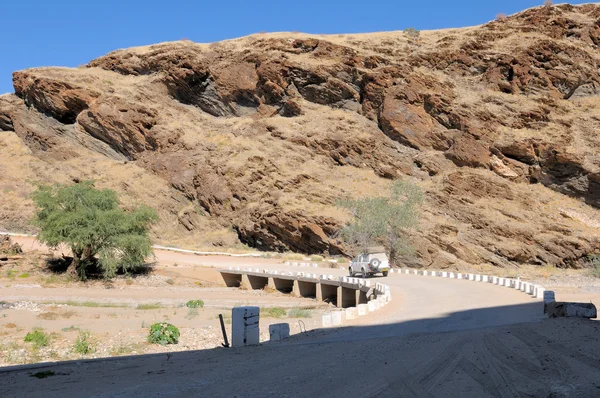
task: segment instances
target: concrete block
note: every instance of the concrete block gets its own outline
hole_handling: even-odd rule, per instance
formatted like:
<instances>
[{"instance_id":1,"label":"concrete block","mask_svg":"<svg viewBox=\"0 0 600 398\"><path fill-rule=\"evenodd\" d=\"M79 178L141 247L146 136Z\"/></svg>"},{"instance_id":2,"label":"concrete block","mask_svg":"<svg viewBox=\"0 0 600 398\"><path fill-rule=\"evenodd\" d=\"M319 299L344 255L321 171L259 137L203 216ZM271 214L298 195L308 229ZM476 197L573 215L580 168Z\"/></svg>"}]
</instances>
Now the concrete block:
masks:
<instances>
[{"instance_id":1,"label":"concrete block","mask_svg":"<svg viewBox=\"0 0 600 398\"><path fill-rule=\"evenodd\" d=\"M455 279L456 277L456 275L452 272L449 273L449 278L451 279Z\"/></svg>"},{"instance_id":2,"label":"concrete block","mask_svg":"<svg viewBox=\"0 0 600 398\"><path fill-rule=\"evenodd\" d=\"M331 315L332 326L340 326L342 323L342 311L334 311L336 312L332 312Z\"/></svg>"},{"instance_id":3,"label":"concrete block","mask_svg":"<svg viewBox=\"0 0 600 398\"><path fill-rule=\"evenodd\" d=\"M322 317L322 327L326 328L332 326L332 316L329 312L329 314L323 314Z\"/></svg>"},{"instance_id":4,"label":"concrete block","mask_svg":"<svg viewBox=\"0 0 600 398\"><path fill-rule=\"evenodd\" d=\"M481 281L485 283L489 283L490 278L489 277L488 275L482 275L481 277Z\"/></svg>"},{"instance_id":5,"label":"concrete block","mask_svg":"<svg viewBox=\"0 0 600 398\"><path fill-rule=\"evenodd\" d=\"M507 287L511 287L512 282L511 279L504 279L504 286Z\"/></svg>"},{"instance_id":6,"label":"concrete block","mask_svg":"<svg viewBox=\"0 0 600 398\"><path fill-rule=\"evenodd\" d=\"M531 283L529 283L528 288L526 292L531 295L534 295L535 293L535 285Z\"/></svg>"},{"instance_id":7,"label":"concrete block","mask_svg":"<svg viewBox=\"0 0 600 398\"><path fill-rule=\"evenodd\" d=\"M232 346L236 347L237 346L254 345L260 343L260 331L259 327L260 309L259 307L247 306L249 307L237 307L232 309Z\"/></svg>"},{"instance_id":8,"label":"concrete block","mask_svg":"<svg viewBox=\"0 0 600 398\"><path fill-rule=\"evenodd\" d=\"M290 335L290 328L288 323L280 323L278 324L273 324L269 325L270 342L271 341L276 341L284 339L289 337Z\"/></svg>"},{"instance_id":9,"label":"concrete block","mask_svg":"<svg viewBox=\"0 0 600 398\"><path fill-rule=\"evenodd\" d=\"M475 281L480 282L482 281L482 276L478 274L476 274L475 277Z\"/></svg>"},{"instance_id":10,"label":"concrete block","mask_svg":"<svg viewBox=\"0 0 600 398\"><path fill-rule=\"evenodd\" d=\"M522 282L520 288L520 289L522 292L526 292L529 285L530 284L526 282Z\"/></svg>"},{"instance_id":11,"label":"concrete block","mask_svg":"<svg viewBox=\"0 0 600 398\"><path fill-rule=\"evenodd\" d=\"M520 290L521 286L521 281L517 279L518 280L514 280L512 287L516 289L516 290Z\"/></svg>"},{"instance_id":12,"label":"concrete block","mask_svg":"<svg viewBox=\"0 0 600 398\"><path fill-rule=\"evenodd\" d=\"M290 262L289 261L285 261L284 265L285 264L286 265L290 265Z\"/></svg>"},{"instance_id":13,"label":"concrete block","mask_svg":"<svg viewBox=\"0 0 600 398\"><path fill-rule=\"evenodd\" d=\"M504 278L498 278L498 283L496 283L500 286L504 286Z\"/></svg>"},{"instance_id":14,"label":"concrete block","mask_svg":"<svg viewBox=\"0 0 600 398\"><path fill-rule=\"evenodd\" d=\"M434 278L437 274L437 272L435 271L430 271L431 276L434 276Z\"/></svg>"},{"instance_id":15,"label":"concrete block","mask_svg":"<svg viewBox=\"0 0 600 398\"><path fill-rule=\"evenodd\" d=\"M368 312L368 305L366 304L359 304L357 307L357 315L360 316L366 315Z\"/></svg>"},{"instance_id":16,"label":"concrete block","mask_svg":"<svg viewBox=\"0 0 600 398\"><path fill-rule=\"evenodd\" d=\"M459 279L463 279L463 274L461 273L457 273L456 278Z\"/></svg>"},{"instance_id":17,"label":"concrete block","mask_svg":"<svg viewBox=\"0 0 600 398\"><path fill-rule=\"evenodd\" d=\"M351 320L355 318L355 315L357 311L357 308L355 307L350 307L345 309L345 319L347 320Z\"/></svg>"},{"instance_id":18,"label":"concrete block","mask_svg":"<svg viewBox=\"0 0 600 398\"><path fill-rule=\"evenodd\" d=\"M408 269L404 269L405 273L405 274L409 274L410 270Z\"/></svg>"},{"instance_id":19,"label":"concrete block","mask_svg":"<svg viewBox=\"0 0 600 398\"><path fill-rule=\"evenodd\" d=\"M543 292L543 296L544 302L551 302L556 301L555 298L555 293L554 291L546 290Z\"/></svg>"},{"instance_id":20,"label":"concrete block","mask_svg":"<svg viewBox=\"0 0 600 398\"><path fill-rule=\"evenodd\" d=\"M372 300L368 302L368 312L374 312L376 309L375 304L376 303Z\"/></svg>"},{"instance_id":21,"label":"concrete block","mask_svg":"<svg viewBox=\"0 0 600 398\"><path fill-rule=\"evenodd\" d=\"M549 318L562 317L570 317L593 318L597 318L597 309L593 303L562 302L552 302L547 304L547 313Z\"/></svg>"},{"instance_id":22,"label":"concrete block","mask_svg":"<svg viewBox=\"0 0 600 398\"><path fill-rule=\"evenodd\" d=\"M440 275L444 278L447 278L448 276L448 272L444 272L446 271L442 272L442 275Z\"/></svg>"},{"instance_id":23,"label":"concrete block","mask_svg":"<svg viewBox=\"0 0 600 398\"><path fill-rule=\"evenodd\" d=\"M536 293L535 297L539 299L543 299L544 298L544 294L545 290L544 288L538 285L537 287L536 285Z\"/></svg>"}]
</instances>

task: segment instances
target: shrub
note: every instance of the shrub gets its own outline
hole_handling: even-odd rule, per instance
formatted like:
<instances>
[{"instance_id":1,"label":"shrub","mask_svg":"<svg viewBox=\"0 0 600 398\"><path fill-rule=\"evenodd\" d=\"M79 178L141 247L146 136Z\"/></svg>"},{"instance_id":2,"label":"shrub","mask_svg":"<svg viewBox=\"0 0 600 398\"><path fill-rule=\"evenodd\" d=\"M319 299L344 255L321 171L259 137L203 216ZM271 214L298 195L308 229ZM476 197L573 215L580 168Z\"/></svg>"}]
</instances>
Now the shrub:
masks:
<instances>
[{"instance_id":1,"label":"shrub","mask_svg":"<svg viewBox=\"0 0 600 398\"><path fill-rule=\"evenodd\" d=\"M408 239L409 232L418 225L420 214L420 207L424 197L422 190L417 186L411 183L397 181L391 186L389 195L380 197L369 197L358 199L348 198L337 201L338 206L347 210L354 218L352 222L340 231L341 236L351 247L356 255L369 246L384 244L389 252L390 263L394 264L400 254L408 254L412 252L412 248Z\"/></svg>"},{"instance_id":2,"label":"shrub","mask_svg":"<svg viewBox=\"0 0 600 398\"><path fill-rule=\"evenodd\" d=\"M178 328L171 324L165 322L156 323L152 325L151 324L148 340L150 343L163 345L170 344L177 344L179 339L180 333Z\"/></svg>"},{"instance_id":3,"label":"shrub","mask_svg":"<svg viewBox=\"0 0 600 398\"><path fill-rule=\"evenodd\" d=\"M294 307L288 311L288 317L295 318L310 318L312 313L308 310L302 309L298 307Z\"/></svg>"},{"instance_id":4,"label":"shrub","mask_svg":"<svg viewBox=\"0 0 600 398\"><path fill-rule=\"evenodd\" d=\"M272 307L270 308L265 308L261 309L261 314L265 316L265 317L278 318L282 317L286 315L286 310L280 307Z\"/></svg>"},{"instance_id":5,"label":"shrub","mask_svg":"<svg viewBox=\"0 0 600 398\"><path fill-rule=\"evenodd\" d=\"M587 261L588 263L591 267L591 272L594 277L600 278L600 255L589 255L591 256L587 256Z\"/></svg>"},{"instance_id":6,"label":"shrub","mask_svg":"<svg viewBox=\"0 0 600 398\"><path fill-rule=\"evenodd\" d=\"M48 346L50 341L50 336L46 333L39 329L35 329L31 332L27 333L27 334L23 340L30 343L36 348Z\"/></svg>"},{"instance_id":7,"label":"shrub","mask_svg":"<svg viewBox=\"0 0 600 398\"><path fill-rule=\"evenodd\" d=\"M174 285L175 283L176 282L172 279L170 278L166 280L166 283L170 285Z\"/></svg>"},{"instance_id":8,"label":"shrub","mask_svg":"<svg viewBox=\"0 0 600 398\"><path fill-rule=\"evenodd\" d=\"M411 42L416 43L420 40L420 31L414 28L408 28L403 31L405 35L407 35L409 38Z\"/></svg>"},{"instance_id":9,"label":"shrub","mask_svg":"<svg viewBox=\"0 0 600 398\"><path fill-rule=\"evenodd\" d=\"M82 355L88 354L94 352L95 350L91 342L91 331L80 331L78 336L74 345L74 351Z\"/></svg>"},{"instance_id":10,"label":"shrub","mask_svg":"<svg viewBox=\"0 0 600 398\"><path fill-rule=\"evenodd\" d=\"M191 308L201 308L205 305L204 304L203 300L190 300L186 303L186 307Z\"/></svg>"},{"instance_id":11,"label":"shrub","mask_svg":"<svg viewBox=\"0 0 600 398\"><path fill-rule=\"evenodd\" d=\"M323 256L318 255L315 255L311 256L311 261L318 262L320 262L324 260Z\"/></svg>"},{"instance_id":12,"label":"shrub","mask_svg":"<svg viewBox=\"0 0 600 398\"><path fill-rule=\"evenodd\" d=\"M150 310L162 308L162 305L159 303L147 303L145 304L138 304L136 307L136 309L141 310Z\"/></svg>"},{"instance_id":13,"label":"shrub","mask_svg":"<svg viewBox=\"0 0 600 398\"><path fill-rule=\"evenodd\" d=\"M37 208L33 223L41 229L36 239L52 248L65 244L71 249L73 260L69 267L70 272L76 274L82 280L86 280L89 273L97 263L107 279L113 277L120 267L126 272L144 263L145 259L152 254L152 245L149 234L150 226L159 218L154 210L146 206L142 206L128 212L119 206L119 200L116 192L108 189L101 190L94 188L93 182L87 181L71 185L39 185L37 190L31 196Z\"/></svg>"}]
</instances>

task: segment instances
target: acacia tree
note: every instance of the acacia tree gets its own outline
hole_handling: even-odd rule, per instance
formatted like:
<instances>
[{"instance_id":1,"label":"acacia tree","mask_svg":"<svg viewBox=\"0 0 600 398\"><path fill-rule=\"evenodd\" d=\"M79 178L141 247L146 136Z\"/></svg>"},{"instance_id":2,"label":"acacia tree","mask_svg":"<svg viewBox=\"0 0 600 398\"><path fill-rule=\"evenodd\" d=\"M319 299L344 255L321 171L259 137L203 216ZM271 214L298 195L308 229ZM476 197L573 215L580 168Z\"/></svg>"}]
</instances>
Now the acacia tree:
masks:
<instances>
[{"instance_id":1,"label":"acacia tree","mask_svg":"<svg viewBox=\"0 0 600 398\"><path fill-rule=\"evenodd\" d=\"M69 246L73 255L73 259L68 271L76 275L81 280L86 280L90 269L97 264L103 272L105 278L112 278L120 267L126 272L144 263L145 259L152 254L152 246L149 234L150 227L158 218L154 210L144 205L129 211L119 207L119 200L116 192L108 189L96 189L90 180L72 185L39 185L37 190L32 194L32 198L38 209L32 222L41 229L37 239L50 247L55 248L62 244Z\"/></svg>"},{"instance_id":2,"label":"acacia tree","mask_svg":"<svg viewBox=\"0 0 600 398\"><path fill-rule=\"evenodd\" d=\"M383 244L390 253L390 260L393 264L399 254L407 254L412 250L407 236L408 231L418 225L419 217L419 207L423 200L423 192L419 187L411 183L398 181L392 185L388 196L382 197L370 197L359 199L343 199L338 201L338 206L349 210L353 217L353 221L341 230L341 236L357 253L364 251L367 247L379 244Z\"/></svg>"}]
</instances>

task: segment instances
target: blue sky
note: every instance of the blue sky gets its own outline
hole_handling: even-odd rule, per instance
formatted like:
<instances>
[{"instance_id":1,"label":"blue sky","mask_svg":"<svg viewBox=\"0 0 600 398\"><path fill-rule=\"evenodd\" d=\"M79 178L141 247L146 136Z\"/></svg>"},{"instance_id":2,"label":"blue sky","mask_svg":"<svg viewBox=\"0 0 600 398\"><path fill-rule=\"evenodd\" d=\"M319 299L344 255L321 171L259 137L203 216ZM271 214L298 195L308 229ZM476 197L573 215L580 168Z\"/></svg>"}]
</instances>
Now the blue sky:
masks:
<instances>
[{"instance_id":1,"label":"blue sky","mask_svg":"<svg viewBox=\"0 0 600 398\"><path fill-rule=\"evenodd\" d=\"M227 1L85 0L0 0L0 93L12 92L12 71L39 66L78 66L116 49L186 38L199 42L211 42L259 32L294 31L313 33L348 33L395 30L411 27L423 30L474 25L489 21L499 13L510 14L543 3L543 0L438 0L422 1L378 0L301 0L251 1L231 0ZM571 4L584 3L577 0Z\"/></svg>"}]
</instances>

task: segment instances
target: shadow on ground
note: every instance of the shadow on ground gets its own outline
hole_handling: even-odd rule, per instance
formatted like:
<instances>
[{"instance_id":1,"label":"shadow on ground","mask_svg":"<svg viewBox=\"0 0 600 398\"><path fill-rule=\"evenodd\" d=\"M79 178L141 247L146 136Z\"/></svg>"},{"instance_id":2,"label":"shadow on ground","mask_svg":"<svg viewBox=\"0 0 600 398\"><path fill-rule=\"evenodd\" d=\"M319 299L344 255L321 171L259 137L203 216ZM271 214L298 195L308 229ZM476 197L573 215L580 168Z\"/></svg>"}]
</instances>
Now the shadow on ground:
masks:
<instances>
[{"instance_id":1,"label":"shadow on ground","mask_svg":"<svg viewBox=\"0 0 600 398\"><path fill-rule=\"evenodd\" d=\"M516 396L539 397L591 397L600 395L600 322L579 319L541 319L541 303L488 308L451 313L441 318L416 320L390 324L315 331L280 342L269 343L259 346L184 352L56 363L26 368L0 368L0 397L132 397L136 396L191 397L205 396L218 397L316 397L512 397ZM50 376L39 379L31 376L37 372L55 372Z\"/></svg>"}]
</instances>

